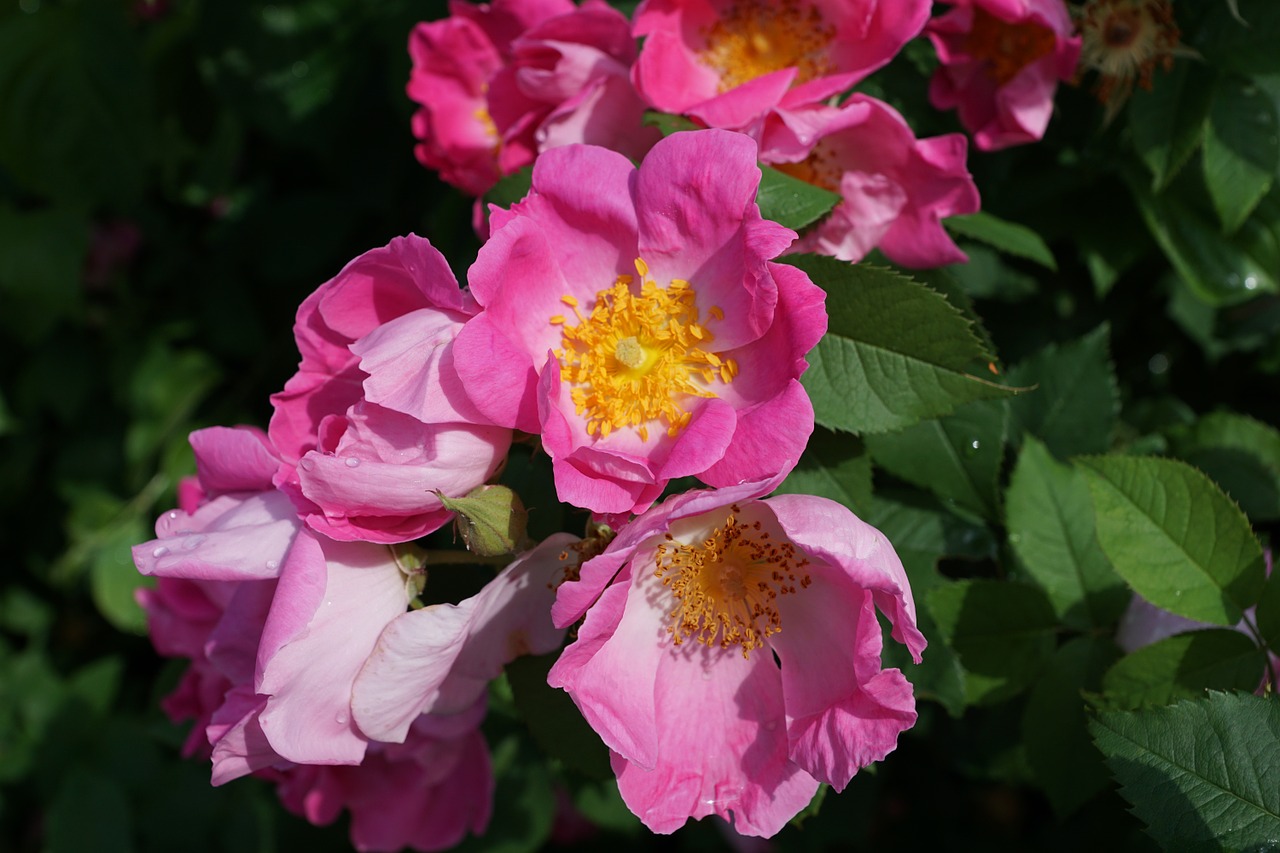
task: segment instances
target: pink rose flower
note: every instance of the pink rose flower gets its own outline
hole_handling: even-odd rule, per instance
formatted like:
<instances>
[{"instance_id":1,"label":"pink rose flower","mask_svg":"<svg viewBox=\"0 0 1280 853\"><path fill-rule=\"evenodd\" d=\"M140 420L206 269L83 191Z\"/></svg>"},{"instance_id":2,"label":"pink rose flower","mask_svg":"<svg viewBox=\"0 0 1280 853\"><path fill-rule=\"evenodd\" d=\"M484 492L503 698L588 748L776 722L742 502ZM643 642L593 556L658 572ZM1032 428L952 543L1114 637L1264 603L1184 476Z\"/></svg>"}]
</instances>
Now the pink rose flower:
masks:
<instances>
[{"instance_id":1,"label":"pink rose flower","mask_svg":"<svg viewBox=\"0 0 1280 853\"><path fill-rule=\"evenodd\" d=\"M402 742L422 713L454 714L475 703L508 662L523 654L544 654L559 648L565 634L552 624L550 613L555 588L564 577L577 537L558 533L518 558L475 595L457 604L439 604L399 615L385 628L355 682L352 699L354 718L362 731L379 741Z\"/></svg>"},{"instance_id":2,"label":"pink rose flower","mask_svg":"<svg viewBox=\"0 0 1280 853\"><path fill-rule=\"evenodd\" d=\"M421 107L413 118L414 135L421 141L415 152L422 164L439 171L444 180L475 196L485 193L501 177L528 165L542 150L577 142L600 144L639 159L659 137L658 130L642 125L645 106L629 81L637 49L626 17L599 0L590 0L577 9L571 2L509 2L477 7L466 3L451 3L451 18L417 25L409 41L413 68L407 92Z\"/></svg>"},{"instance_id":3,"label":"pink rose flower","mask_svg":"<svg viewBox=\"0 0 1280 853\"><path fill-rule=\"evenodd\" d=\"M411 234L358 257L301 303L294 331L302 359L299 370L271 400L275 409L268 434L286 462L275 481L296 500L309 527L334 539L392 543L415 539L439 528L452 517L435 492L457 497L484 483L505 459L512 438L509 430L494 426L468 400L453 365L452 342L465 321L478 310L473 298L459 287L443 256L424 239Z\"/></svg>"},{"instance_id":4,"label":"pink rose flower","mask_svg":"<svg viewBox=\"0 0 1280 853\"><path fill-rule=\"evenodd\" d=\"M600 513L643 512L672 478L693 475L714 486L767 477L794 466L813 428L812 407L799 381L807 353L826 331L824 293L796 268L770 262L794 241L794 232L761 218L754 198L759 180L755 144L744 135L708 130L671 135L653 148L638 170L622 155L593 146L568 146L545 153L534 166L532 192L509 211L493 211L494 232L469 272L471 289L485 309L465 325L455 344L458 370L477 405L493 422L542 435L562 501Z\"/></svg>"},{"instance_id":5,"label":"pink rose flower","mask_svg":"<svg viewBox=\"0 0 1280 853\"><path fill-rule=\"evenodd\" d=\"M808 143L784 158L767 129L762 144L762 160L785 173L840 194L842 199L825 219L793 246L793 251L812 251L856 262L877 246L894 263L920 268L967 261L966 255L956 246L940 223L944 217L977 212L981 199L966 166L967 140L961 133L917 140L903 117L887 104L865 95L855 94L839 108L814 106L808 119L814 126Z\"/></svg>"},{"instance_id":6,"label":"pink rose flower","mask_svg":"<svg viewBox=\"0 0 1280 853\"><path fill-rule=\"evenodd\" d=\"M644 0L635 13L634 33L646 38L633 74L638 89L647 102L661 110L692 115L710 126L748 131L766 112L780 104L814 103L840 93L885 64L911 39L920 33L929 16L929 0L782 0Z\"/></svg>"},{"instance_id":7,"label":"pink rose flower","mask_svg":"<svg viewBox=\"0 0 1280 853\"><path fill-rule=\"evenodd\" d=\"M583 564L580 580L562 585L552 612L557 625L571 625L585 615L576 635L549 674L549 682L568 691L584 716L613 752L612 761L624 802L653 832L672 833L688 820L718 813L744 835L772 835L807 804L822 781L841 791L859 769L886 756L916 719L912 687L897 669L881 669L882 636L876 609L893 623L892 637L906 645L917 662L926 642L916 627L914 602L905 572L888 539L835 502L792 494L757 501L777 480L678 495L632 521L601 555Z\"/></svg>"},{"instance_id":8,"label":"pink rose flower","mask_svg":"<svg viewBox=\"0 0 1280 853\"><path fill-rule=\"evenodd\" d=\"M931 81L930 100L937 109L958 108L961 123L972 133L979 149L990 151L1038 140L1043 136L1051 115L1057 82L1073 78L1081 46L1080 37L1072 36L1073 24L1063 0L950 0L955 8L930 22L926 29L942 64Z\"/></svg>"}]
</instances>

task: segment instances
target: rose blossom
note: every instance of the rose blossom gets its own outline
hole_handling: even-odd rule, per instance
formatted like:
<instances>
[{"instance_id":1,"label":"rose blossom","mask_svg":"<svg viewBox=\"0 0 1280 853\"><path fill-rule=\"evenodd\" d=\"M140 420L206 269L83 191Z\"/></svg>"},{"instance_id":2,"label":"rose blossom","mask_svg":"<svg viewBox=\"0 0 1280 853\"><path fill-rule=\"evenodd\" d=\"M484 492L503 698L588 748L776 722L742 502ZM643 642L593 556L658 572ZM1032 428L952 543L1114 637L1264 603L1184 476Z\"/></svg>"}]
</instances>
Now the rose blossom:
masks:
<instances>
[{"instance_id":1,"label":"rose blossom","mask_svg":"<svg viewBox=\"0 0 1280 853\"><path fill-rule=\"evenodd\" d=\"M495 423L542 435L561 500L600 513L644 511L672 478L693 475L714 486L767 477L794 466L813 427L812 407L799 381L807 353L826 330L824 294L797 268L768 262L791 244L795 233L761 217L754 198L760 177L754 142L741 134L707 130L670 135L656 146L637 169L623 156L591 145L550 150L536 161L530 195L507 211L493 211L494 231L469 272L470 286L485 309L466 324L454 345L459 371L478 408Z\"/></svg>"},{"instance_id":2,"label":"rose blossom","mask_svg":"<svg viewBox=\"0 0 1280 853\"><path fill-rule=\"evenodd\" d=\"M818 102L842 92L891 60L907 41L918 35L928 18L930 3L923 0L646 0L636 9L634 33L646 38L633 75L643 97L658 110L690 114L712 127L747 131L772 107Z\"/></svg>"},{"instance_id":3,"label":"rose blossom","mask_svg":"<svg viewBox=\"0 0 1280 853\"><path fill-rule=\"evenodd\" d=\"M772 144L773 134L767 129L761 144L763 161L788 174L840 194L841 200L827 217L794 246L792 251L813 251L856 262L877 246L893 262L910 267L931 267L968 260L944 230L940 220L948 216L977 212L980 206L979 194L966 167L967 139L959 133L917 140L906 121L890 106L874 98L856 93L838 109L824 106L811 107L807 120L813 127L810 144L796 148L786 157L781 145Z\"/></svg>"},{"instance_id":4,"label":"rose blossom","mask_svg":"<svg viewBox=\"0 0 1280 853\"><path fill-rule=\"evenodd\" d=\"M678 495L630 522L601 555L583 564L580 581L562 584L552 613L557 624L568 626L584 616L575 639L549 673L549 683L564 688L613 753L612 762L624 802L654 832L671 833L687 820L718 813L743 834L771 836L808 803L822 781L842 790L858 769L886 756L916 717L911 686L897 669L881 669L882 636L876 609L893 623L892 637L905 644L918 663L925 641L916 628L913 598L903 567L886 537L841 506L823 498L791 494L757 501L777 480Z\"/></svg>"},{"instance_id":5,"label":"rose blossom","mask_svg":"<svg viewBox=\"0 0 1280 853\"><path fill-rule=\"evenodd\" d=\"M629 80L637 49L626 17L600 0L589 0L578 9L568 2L507 2L478 7L464 3L451 3L451 18L417 25L409 43L414 68L406 91L421 107L412 119L418 158L425 166L439 170L444 180L475 196L485 193L499 178L531 163L539 151L576 142L598 143L638 159L658 139L658 130L642 125L644 106Z\"/></svg>"},{"instance_id":6,"label":"rose blossom","mask_svg":"<svg viewBox=\"0 0 1280 853\"><path fill-rule=\"evenodd\" d=\"M298 309L294 332L302 358L298 371L272 399L274 411L268 434L286 462L275 481L296 500L309 527L334 539L397 542L411 540L438 529L452 517L435 492L457 497L484 483L504 460L512 438L509 430L494 426L469 402L454 368L452 346L455 334L478 309L473 299L459 287L443 256L424 239L411 234L359 256L307 298Z\"/></svg>"},{"instance_id":7,"label":"rose blossom","mask_svg":"<svg viewBox=\"0 0 1280 853\"><path fill-rule=\"evenodd\" d=\"M1072 79L1081 47L1080 38L1072 36L1073 24L1063 0L950 0L955 8L930 22L926 30L942 63L930 83L930 102L940 110L958 108L961 123L972 133L979 148L989 151L1038 140L1043 136L1053 109L1053 98L1058 82Z\"/></svg>"}]
</instances>

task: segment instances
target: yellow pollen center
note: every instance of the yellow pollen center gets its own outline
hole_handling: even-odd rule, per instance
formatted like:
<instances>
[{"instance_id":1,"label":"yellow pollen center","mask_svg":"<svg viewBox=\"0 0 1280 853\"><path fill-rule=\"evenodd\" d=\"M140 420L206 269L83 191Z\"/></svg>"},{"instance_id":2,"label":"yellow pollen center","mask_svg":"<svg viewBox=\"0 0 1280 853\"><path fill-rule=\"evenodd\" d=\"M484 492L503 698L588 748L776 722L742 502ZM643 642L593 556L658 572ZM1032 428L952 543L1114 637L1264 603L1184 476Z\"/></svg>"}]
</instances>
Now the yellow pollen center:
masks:
<instances>
[{"instance_id":1,"label":"yellow pollen center","mask_svg":"<svg viewBox=\"0 0 1280 853\"><path fill-rule=\"evenodd\" d=\"M985 63L997 85L1004 86L1025 67L1053 51L1056 43L1054 31L1035 22L1009 23L976 6L973 9L973 24L966 41L966 47L971 55Z\"/></svg>"},{"instance_id":2,"label":"yellow pollen center","mask_svg":"<svg viewBox=\"0 0 1280 853\"><path fill-rule=\"evenodd\" d=\"M719 73L721 93L761 76L789 67L798 68L795 86L832 72L828 49L835 35L834 27L825 22L820 11L802 0L738 0L722 13L715 23L703 30L704 47L698 52L702 63Z\"/></svg>"},{"instance_id":3,"label":"yellow pollen center","mask_svg":"<svg viewBox=\"0 0 1280 853\"><path fill-rule=\"evenodd\" d=\"M670 534L655 549L655 574L676 598L669 613L670 623L668 630L677 646L690 638L709 647L728 648L741 645L743 657L748 659L750 652L763 646L767 638L781 631L781 619L776 603L779 596L792 594L811 585L810 576L802 571L809 561L798 554L793 543L773 540L758 520L749 524L736 521L741 509L735 505L724 523L701 542L691 545L678 544Z\"/></svg>"},{"instance_id":4,"label":"yellow pollen center","mask_svg":"<svg viewBox=\"0 0 1280 853\"><path fill-rule=\"evenodd\" d=\"M844 169L836 155L829 150L820 142L805 159L794 163L777 163L772 165L775 169L810 184L835 192L839 192Z\"/></svg>"},{"instance_id":5,"label":"yellow pollen center","mask_svg":"<svg viewBox=\"0 0 1280 853\"><path fill-rule=\"evenodd\" d=\"M562 327L562 349L555 352L578 415L585 416L587 433L601 438L622 427L634 427L642 441L648 440L650 422L660 420L673 438L693 417L684 406L689 397L717 397L713 385L730 383L739 371L736 362L710 350L715 335L700 322L694 288L686 281L675 279L664 289L648 278L648 266L640 259L635 260L639 280L629 275L620 275L612 286L598 292L590 314L584 317L574 296L562 296L562 302L574 311L578 324L570 325L565 315L553 315L548 322ZM723 320L723 312L714 305L708 312L714 320Z\"/></svg>"}]
</instances>

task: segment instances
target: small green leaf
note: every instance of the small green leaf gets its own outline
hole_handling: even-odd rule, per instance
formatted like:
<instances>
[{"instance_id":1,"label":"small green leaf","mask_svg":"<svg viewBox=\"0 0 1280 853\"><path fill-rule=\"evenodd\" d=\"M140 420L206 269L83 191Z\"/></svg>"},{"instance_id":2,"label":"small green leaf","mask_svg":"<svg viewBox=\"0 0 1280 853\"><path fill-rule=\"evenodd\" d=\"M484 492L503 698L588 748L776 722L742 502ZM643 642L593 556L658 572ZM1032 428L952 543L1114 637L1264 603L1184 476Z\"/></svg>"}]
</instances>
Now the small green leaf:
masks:
<instances>
[{"instance_id":1,"label":"small green leaf","mask_svg":"<svg viewBox=\"0 0 1280 853\"><path fill-rule=\"evenodd\" d=\"M1240 632L1226 628L1189 631L1169 637L1134 651L1116 663L1104 676L1102 688L1108 702L1117 710L1167 704L1177 699L1198 697L1208 690L1254 690L1261 681L1264 669L1264 657L1253 641Z\"/></svg>"},{"instance_id":2,"label":"small green leaf","mask_svg":"<svg viewBox=\"0 0 1280 853\"><path fill-rule=\"evenodd\" d=\"M768 166L761 166L762 175L757 196L757 200L762 216L794 230L799 230L826 215L842 199L839 194L796 178Z\"/></svg>"},{"instance_id":3,"label":"small green leaf","mask_svg":"<svg viewBox=\"0 0 1280 853\"><path fill-rule=\"evenodd\" d=\"M1196 853L1200 851L1267 849L1280 837L1280 785L1276 784L1275 769L1280 766L1280 702L1247 694L1210 693L1206 698L1148 710L1100 713L1089 728L1120 785L1120 793L1134 806L1133 811L1148 827L1147 831L1166 849Z\"/></svg>"},{"instance_id":4,"label":"small green leaf","mask_svg":"<svg viewBox=\"0 0 1280 853\"><path fill-rule=\"evenodd\" d=\"M1215 75L1197 63L1182 60L1168 73L1155 74L1150 92L1139 88L1130 100L1129 124L1135 147L1152 174L1152 188L1158 191L1167 186L1202 141L1211 101Z\"/></svg>"},{"instance_id":5,"label":"small green leaf","mask_svg":"<svg viewBox=\"0 0 1280 853\"><path fill-rule=\"evenodd\" d=\"M1082 691L1097 691L1105 670L1116 658L1118 652L1112 641L1093 637L1077 637L1058 649L1043 675L1031 689L1023 717L1023 735L1029 764L1059 818L1069 815L1107 786L1109 776L1098 752L1091 747Z\"/></svg>"},{"instance_id":6,"label":"small green leaf","mask_svg":"<svg viewBox=\"0 0 1280 853\"><path fill-rule=\"evenodd\" d=\"M1141 596L1157 606L1194 620L1221 625L1235 625L1245 609L1256 602L1264 580L1262 550L1242 512L1204 474L1179 460L1108 456L1079 459L1078 464L1086 475L1094 506L1099 542L1115 568Z\"/></svg>"},{"instance_id":7,"label":"small green leaf","mask_svg":"<svg viewBox=\"0 0 1280 853\"><path fill-rule=\"evenodd\" d=\"M138 588L154 586L154 579L139 574L131 555L131 546L148 538L145 525L139 517L125 517L105 538L96 543L89 567L92 597L100 613L118 630L141 635L147 632L146 615L134 597Z\"/></svg>"},{"instance_id":8,"label":"small green leaf","mask_svg":"<svg viewBox=\"0 0 1280 853\"><path fill-rule=\"evenodd\" d=\"M1051 270L1057 270L1056 262L1051 251L1038 234L1025 226L1004 220L985 211L972 214L949 217L943 223L947 230L953 234L977 240L1007 254L1033 261Z\"/></svg>"},{"instance_id":9,"label":"small green leaf","mask_svg":"<svg viewBox=\"0 0 1280 853\"><path fill-rule=\"evenodd\" d=\"M827 292L828 332L808 357L811 365L802 378L813 402L817 422L829 428L859 433L884 432L909 426L922 419L944 415L966 402L1010 395L1017 391L966 373L970 363L991 360L966 318L937 292L893 272L815 256L794 256L786 260L802 269Z\"/></svg>"},{"instance_id":10,"label":"small green leaf","mask_svg":"<svg viewBox=\"0 0 1280 853\"><path fill-rule=\"evenodd\" d=\"M1280 163L1280 140L1277 136L1277 106L1271 97L1245 78L1233 75L1220 80L1215 89L1204 143L1203 160L1206 186L1225 230L1230 233L1239 227L1270 188Z\"/></svg>"},{"instance_id":11,"label":"small green leaf","mask_svg":"<svg viewBox=\"0 0 1280 853\"><path fill-rule=\"evenodd\" d=\"M566 766L597 780L611 778L607 748L582 717L568 694L547 684L547 673L555 661L556 655L520 656L504 668L514 696L515 705L540 748L550 757L562 761Z\"/></svg>"},{"instance_id":12,"label":"small green leaf","mask_svg":"<svg viewBox=\"0 0 1280 853\"><path fill-rule=\"evenodd\" d=\"M945 418L923 421L900 432L870 435L865 440L876 463L904 480L931 490L944 500L988 518L997 518L999 507L998 481L1003 460L1008 423L1008 404L1003 400L967 403Z\"/></svg>"},{"instance_id":13,"label":"small green leaf","mask_svg":"<svg viewBox=\"0 0 1280 853\"><path fill-rule=\"evenodd\" d=\"M1171 452L1205 472L1239 503L1248 516L1255 521L1270 521L1280 518L1280 430L1243 415L1225 411L1212 413L1197 420L1194 425L1178 427L1168 433Z\"/></svg>"},{"instance_id":14,"label":"small green leaf","mask_svg":"<svg viewBox=\"0 0 1280 853\"><path fill-rule=\"evenodd\" d=\"M1058 458L1090 453L1102 453L1110 449L1119 411L1119 388L1109 353L1109 329L1105 324L1077 341L1059 345L1052 344L1009 370L1008 380L1015 385L1034 388L1009 402L1018 429L1039 437Z\"/></svg>"},{"instance_id":15,"label":"small green leaf","mask_svg":"<svg viewBox=\"0 0 1280 853\"><path fill-rule=\"evenodd\" d=\"M1042 443L1030 436L1025 441L1005 497L1009 541L1030 578L1045 591L1064 624L1081 630L1114 625L1130 598L1128 588L1115 572L1097 540L1093 507L1087 482L1081 473L1055 460Z\"/></svg>"},{"instance_id":16,"label":"small green leaf","mask_svg":"<svg viewBox=\"0 0 1280 853\"><path fill-rule=\"evenodd\" d=\"M680 131L699 129L699 125L686 116L649 110L644 113L643 120L644 125L658 128L664 137Z\"/></svg>"},{"instance_id":17,"label":"small green leaf","mask_svg":"<svg viewBox=\"0 0 1280 853\"><path fill-rule=\"evenodd\" d=\"M514 204L522 200L528 194L531 187L532 175L532 166L527 166L519 170L503 177L484 195L484 202L503 208L509 208Z\"/></svg>"},{"instance_id":18,"label":"small green leaf","mask_svg":"<svg viewBox=\"0 0 1280 853\"><path fill-rule=\"evenodd\" d=\"M1035 678L1053 654L1056 643L1057 620L1050 602L1038 588L1017 583L981 580L971 580L946 584L930 590L926 598L927 606L945 640L958 654L966 675L966 701L970 704L997 702L1017 694Z\"/></svg>"},{"instance_id":19,"label":"small green leaf","mask_svg":"<svg viewBox=\"0 0 1280 853\"><path fill-rule=\"evenodd\" d=\"M811 437L797 466L779 487L776 492L788 494L811 494L831 499L858 513L865 512L872 504L872 472L871 459L861 441L856 437L840 433L833 433L818 426Z\"/></svg>"}]
</instances>

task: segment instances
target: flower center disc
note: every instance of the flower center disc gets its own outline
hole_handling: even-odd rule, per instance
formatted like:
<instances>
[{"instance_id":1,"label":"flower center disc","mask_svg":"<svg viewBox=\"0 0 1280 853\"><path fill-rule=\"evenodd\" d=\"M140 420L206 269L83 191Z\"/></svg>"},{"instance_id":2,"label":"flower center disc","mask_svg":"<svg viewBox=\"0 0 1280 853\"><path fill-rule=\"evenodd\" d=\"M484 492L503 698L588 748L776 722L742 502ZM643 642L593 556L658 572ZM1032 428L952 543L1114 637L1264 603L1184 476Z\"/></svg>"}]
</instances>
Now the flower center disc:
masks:
<instances>
[{"instance_id":1,"label":"flower center disc","mask_svg":"<svg viewBox=\"0 0 1280 853\"><path fill-rule=\"evenodd\" d=\"M1010 23L995 16L976 5L973 9L973 25L966 42L966 48L973 57L985 63L997 85L1004 86L1026 66L1052 52L1056 43L1055 34L1048 28L1035 22Z\"/></svg>"},{"instance_id":2,"label":"flower center disc","mask_svg":"<svg viewBox=\"0 0 1280 853\"><path fill-rule=\"evenodd\" d=\"M660 419L672 438L690 421L692 414L681 405L688 396L710 398L717 396L709 385L731 382L738 372L736 361L720 357L708 348L715 336L699 321L695 289L686 281L675 279L664 289L648 278L648 266L639 258L635 263L640 282L639 293L633 292L634 277L621 275L612 286L598 293L590 315L584 316L578 309L578 299L568 295L561 300L574 311L578 324L570 325L564 315L551 316L549 323L562 326L562 348L554 353L562 368L562 378L572 385L571 396L577 415L587 417L587 434L606 437L614 430L632 425L643 442L648 440L648 423ZM715 320L723 319L723 311L714 306L708 311Z\"/></svg>"},{"instance_id":3,"label":"flower center disc","mask_svg":"<svg viewBox=\"0 0 1280 853\"><path fill-rule=\"evenodd\" d=\"M781 618L776 606L778 596L792 594L811 585L810 576L802 571L809 560L799 557L792 542L774 542L758 520L749 524L737 522L739 507L733 506L723 526L715 528L705 540L692 546L676 543L671 535L655 549L655 574L677 599L669 614L671 623L668 629L676 646L690 638L709 647L741 646L744 659L764 644L765 639L781 631Z\"/></svg>"},{"instance_id":4,"label":"flower center disc","mask_svg":"<svg viewBox=\"0 0 1280 853\"><path fill-rule=\"evenodd\" d=\"M731 4L712 25L703 29L704 47L698 52L701 62L721 74L719 92L723 93L751 80L788 67L798 67L797 85L827 74L832 71L827 51L835 33L834 28L824 20L819 10L799 0L768 2L761 0L740 0Z\"/></svg>"}]
</instances>

